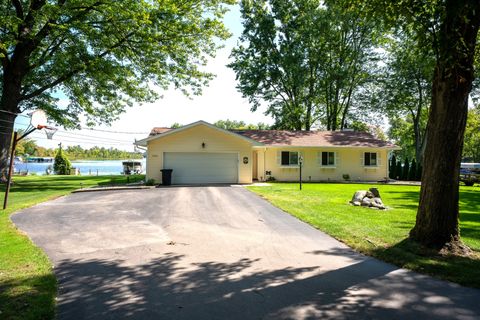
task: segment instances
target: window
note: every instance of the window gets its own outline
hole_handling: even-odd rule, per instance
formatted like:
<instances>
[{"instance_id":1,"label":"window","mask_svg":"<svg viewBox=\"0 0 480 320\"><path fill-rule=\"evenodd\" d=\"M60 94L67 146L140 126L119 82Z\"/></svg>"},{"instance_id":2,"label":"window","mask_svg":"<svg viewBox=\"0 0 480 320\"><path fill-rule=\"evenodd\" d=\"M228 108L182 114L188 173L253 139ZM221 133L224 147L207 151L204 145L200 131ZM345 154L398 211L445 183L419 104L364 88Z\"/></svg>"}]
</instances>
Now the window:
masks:
<instances>
[{"instance_id":1,"label":"window","mask_svg":"<svg viewBox=\"0 0 480 320\"><path fill-rule=\"evenodd\" d=\"M282 151L281 154L281 165L284 166L291 166L298 165L298 160L299 156L298 152Z\"/></svg>"},{"instance_id":2,"label":"window","mask_svg":"<svg viewBox=\"0 0 480 320\"><path fill-rule=\"evenodd\" d=\"M322 152L321 155L321 165L324 166L335 166L335 152Z\"/></svg>"},{"instance_id":3,"label":"window","mask_svg":"<svg viewBox=\"0 0 480 320\"><path fill-rule=\"evenodd\" d=\"M364 155L364 165L367 166L377 166L377 153L367 152L365 152Z\"/></svg>"}]
</instances>

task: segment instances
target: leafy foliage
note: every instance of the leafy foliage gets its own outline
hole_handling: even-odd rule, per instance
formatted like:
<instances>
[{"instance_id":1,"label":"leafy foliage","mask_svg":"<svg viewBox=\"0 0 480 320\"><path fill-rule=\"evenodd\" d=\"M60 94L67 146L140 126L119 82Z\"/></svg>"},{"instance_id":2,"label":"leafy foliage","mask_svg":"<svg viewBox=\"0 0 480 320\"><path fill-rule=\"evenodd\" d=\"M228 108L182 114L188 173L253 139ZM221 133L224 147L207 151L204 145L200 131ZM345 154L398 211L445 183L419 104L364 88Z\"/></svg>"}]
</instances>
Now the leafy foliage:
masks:
<instances>
[{"instance_id":1,"label":"leafy foliage","mask_svg":"<svg viewBox=\"0 0 480 320\"><path fill-rule=\"evenodd\" d=\"M384 109L393 126L404 124L403 132L397 127L391 130L392 138L398 141L400 146L405 149L404 153L421 161L425 143L427 116L429 108L435 58L431 47L419 46L417 35L407 27L395 33L385 46L387 50L387 62L385 68L385 76L382 82L384 90L382 90Z\"/></svg>"},{"instance_id":2,"label":"leafy foliage","mask_svg":"<svg viewBox=\"0 0 480 320\"><path fill-rule=\"evenodd\" d=\"M71 164L69 160L63 152L62 148L60 147L54 159L54 164L53 166L55 174L62 175L68 175L70 174Z\"/></svg>"},{"instance_id":3,"label":"leafy foliage","mask_svg":"<svg viewBox=\"0 0 480 320\"><path fill-rule=\"evenodd\" d=\"M311 126L317 122L326 126L329 131L344 127L360 87L370 80L369 70L376 54L372 51L374 35L372 25L364 22L357 15L342 11L333 5L325 6L313 0L286 1L288 0L256 1L243 0L241 5L244 30L239 44L232 52L233 61L229 66L236 72L239 83L238 88L252 104L253 112L264 102L268 103L267 113L275 119L275 128L282 129L310 130Z\"/></svg>"},{"instance_id":4,"label":"leafy foliage","mask_svg":"<svg viewBox=\"0 0 480 320\"><path fill-rule=\"evenodd\" d=\"M396 157L397 156L393 155L390 160L389 163L389 178L392 179L396 179L396 164L397 162Z\"/></svg>"},{"instance_id":5,"label":"leafy foliage","mask_svg":"<svg viewBox=\"0 0 480 320\"><path fill-rule=\"evenodd\" d=\"M407 179L407 180L412 181L418 180L417 179L416 175L417 171L417 167L416 160L414 159L412 159L412 161L410 165L409 172Z\"/></svg>"},{"instance_id":6,"label":"leafy foliage","mask_svg":"<svg viewBox=\"0 0 480 320\"><path fill-rule=\"evenodd\" d=\"M229 130L230 129L235 129L254 130L266 130L270 129L270 126L264 123L251 124L247 124L243 121L232 120L226 119L228 120L219 120L212 124L220 128Z\"/></svg>"},{"instance_id":7,"label":"leafy foliage","mask_svg":"<svg viewBox=\"0 0 480 320\"><path fill-rule=\"evenodd\" d=\"M2 23L0 30L0 59L3 67L0 71L0 81L6 85L1 92L1 109L15 112L35 108L43 109L57 123L70 127L78 126L82 113L90 123L111 122L134 101L145 102L158 98L158 87L165 89L171 85L186 92L199 93L212 74L200 70L206 63L208 56L212 56L219 45L215 38L225 39L228 35L221 21L225 8L223 4L233 4L232 0L188 0L184 1L164 0L126 0L122 1L108 0L83 0L55 1L34 0L30 1L0 1L0 19ZM12 95L18 98L7 106L3 95ZM69 100L68 106L62 107L57 104L60 96Z\"/></svg>"},{"instance_id":8,"label":"leafy foliage","mask_svg":"<svg viewBox=\"0 0 480 320\"><path fill-rule=\"evenodd\" d=\"M480 162L480 105L477 105L474 109L470 110L468 114L466 129L465 133L463 154L464 160L472 162Z\"/></svg>"}]
</instances>

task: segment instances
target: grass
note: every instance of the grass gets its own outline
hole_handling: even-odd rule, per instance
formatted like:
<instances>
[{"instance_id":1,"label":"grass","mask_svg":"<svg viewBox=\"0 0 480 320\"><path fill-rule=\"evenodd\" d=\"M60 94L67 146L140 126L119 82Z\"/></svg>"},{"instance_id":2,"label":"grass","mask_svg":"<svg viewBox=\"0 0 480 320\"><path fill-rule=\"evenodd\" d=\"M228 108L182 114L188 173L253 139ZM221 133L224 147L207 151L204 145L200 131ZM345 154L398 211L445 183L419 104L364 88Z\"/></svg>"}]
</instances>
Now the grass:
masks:
<instances>
[{"instance_id":1,"label":"grass","mask_svg":"<svg viewBox=\"0 0 480 320\"><path fill-rule=\"evenodd\" d=\"M359 207L354 207L348 204L355 191L368 189L370 185L358 184L304 184L301 192L297 184L277 183L267 187L253 186L247 188L265 198L276 206L336 238L358 251L402 267L428 274L465 285L480 288L480 187L460 187L460 223L462 240L474 251L471 258L457 257L445 257L421 247L408 239L409 230L414 226L419 197L419 186L377 185L384 203L392 209L382 211Z\"/></svg>"},{"instance_id":2,"label":"grass","mask_svg":"<svg viewBox=\"0 0 480 320\"><path fill-rule=\"evenodd\" d=\"M123 184L127 182L126 177L120 176L27 176L25 177L14 177L14 181L9 198L9 207L5 210L0 210L0 319L50 319L54 317L55 308L56 280L53 274L52 267L46 255L12 224L9 217L15 211L32 206L38 203L64 195L82 187L101 185ZM5 184L0 186L2 202L5 188ZM137 181L144 176L136 176Z\"/></svg>"}]
</instances>

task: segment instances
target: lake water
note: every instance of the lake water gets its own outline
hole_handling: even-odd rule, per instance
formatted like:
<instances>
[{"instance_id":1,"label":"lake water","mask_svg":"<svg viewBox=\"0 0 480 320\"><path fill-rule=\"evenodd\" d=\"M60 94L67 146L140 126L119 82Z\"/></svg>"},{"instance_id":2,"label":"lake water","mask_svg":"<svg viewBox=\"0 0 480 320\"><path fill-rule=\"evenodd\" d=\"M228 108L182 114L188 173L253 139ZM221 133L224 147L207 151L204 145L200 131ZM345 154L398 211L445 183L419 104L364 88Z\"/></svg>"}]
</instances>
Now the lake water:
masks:
<instances>
[{"instance_id":1,"label":"lake water","mask_svg":"<svg viewBox=\"0 0 480 320\"><path fill-rule=\"evenodd\" d=\"M122 174L123 169L122 165L122 161L130 161L131 159L125 160L84 160L72 161L72 167L79 169L81 175L97 175L97 171L99 175L118 175ZM15 162L15 172L22 171L27 171L30 173L35 173L38 175L43 175L46 173L46 169L51 165L53 169L53 163L31 163ZM141 161L143 169L144 171L146 167L145 159L134 159L134 161Z\"/></svg>"}]
</instances>

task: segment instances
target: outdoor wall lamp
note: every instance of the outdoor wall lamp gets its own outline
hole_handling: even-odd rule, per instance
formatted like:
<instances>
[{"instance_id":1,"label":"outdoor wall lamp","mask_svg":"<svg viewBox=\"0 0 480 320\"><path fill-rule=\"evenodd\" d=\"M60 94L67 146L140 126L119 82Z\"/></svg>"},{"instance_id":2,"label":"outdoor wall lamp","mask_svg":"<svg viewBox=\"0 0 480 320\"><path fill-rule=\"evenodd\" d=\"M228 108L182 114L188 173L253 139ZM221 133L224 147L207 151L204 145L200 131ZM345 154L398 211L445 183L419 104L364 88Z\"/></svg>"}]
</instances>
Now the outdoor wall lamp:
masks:
<instances>
[{"instance_id":1,"label":"outdoor wall lamp","mask_svg":"<svg viewBox=\"0 0 480 320\"><path fill-rule=\"evenodd\" d=\"M202 142L202 148L205 148L206 146L205 142Z\"/></svg>"}]
</instances>

